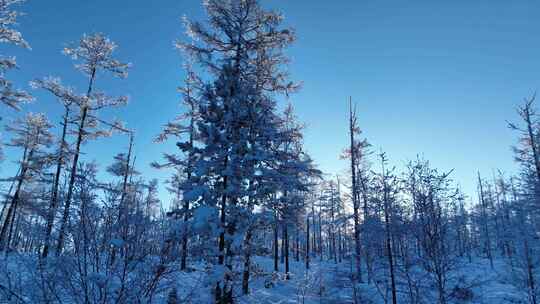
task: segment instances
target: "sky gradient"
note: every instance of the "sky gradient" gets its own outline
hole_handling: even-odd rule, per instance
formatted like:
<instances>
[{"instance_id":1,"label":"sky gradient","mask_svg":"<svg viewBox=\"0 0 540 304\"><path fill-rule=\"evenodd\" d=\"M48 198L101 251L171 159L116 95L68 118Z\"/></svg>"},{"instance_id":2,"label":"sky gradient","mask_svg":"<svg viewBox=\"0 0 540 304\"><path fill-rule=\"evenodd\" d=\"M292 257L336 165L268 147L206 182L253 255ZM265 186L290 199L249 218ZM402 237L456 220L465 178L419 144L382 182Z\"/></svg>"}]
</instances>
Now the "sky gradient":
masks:
<instances>
[{"instance_id":1,"label":"sky gradient","mask_svg":"<svg viewBox=\"0 0 540 304\"><path fill-rule=\"evenodd\" d=\"M298 39L288 52L291 58L290 71L293 79L303 83L302 90L290 98L301 121L306 122L305 146L321 169L329 174L344 173L348 163L338 158L341 151L348 144L347 121L349 95L357 103L360 126L376 151L383 150L398 168L421 153L433 166L445 171L454 169L453 177L469 195L475 196L475 178L477 170L489 178L497 167L510 174L516 170L510 146L516 142L516 134L507 128L505 120L516 121L515 107L539 88L540 54L540 2L536 1L334 1L291 1L265 0L262 5L284 12L286 25L295 27ZM61 77L65 83L84 91L86 81L83 75L75 71L70 60L60 52L66 43L78 40L83 33L103 32L119 45L116 57L134 64L127 80L117 80L101 75L95 86L111 94L125 94L131 97L127 107L107 112L106 117L119 117L136 130L135 154L138 168L146 179L156 177L162 181L170 174L150 168L150 162L160 160L162 152L174 149L172 144L161 145L151 143L164 124L181 111L177 89L183 78L182 59L173 46L174 39L186 39L180 19L184 14L191 19L205 20L200 0L120 1L101 0L85 1L61 0L50 1L30 0L20 8L27 14L19 19L21 33L32 46L31 51L3 45L1 54L17 56L20 69L7 75L19 86L26 88L29 80L51 75ZM102 174L114 155L127 147L127 137L116 136L83 146L83 160L94 159L101 164ZM35 91L36 103L25 107L25 111L45 111L53 122L59 122L61 107L51 96ZM9 173L11 160L19 157L20 152L9 148L1 170ZM5 121L20 115L4 108L0 112Z\"/></svg>"}]
</instances>

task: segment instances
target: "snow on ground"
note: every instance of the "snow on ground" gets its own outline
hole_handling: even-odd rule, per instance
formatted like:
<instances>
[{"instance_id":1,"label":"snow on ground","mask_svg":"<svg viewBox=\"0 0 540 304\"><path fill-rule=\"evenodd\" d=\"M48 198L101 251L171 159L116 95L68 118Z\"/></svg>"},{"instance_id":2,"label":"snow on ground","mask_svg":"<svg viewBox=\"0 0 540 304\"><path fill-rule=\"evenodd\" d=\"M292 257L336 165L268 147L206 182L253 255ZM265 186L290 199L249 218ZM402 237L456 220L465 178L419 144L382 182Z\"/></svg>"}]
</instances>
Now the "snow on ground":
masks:
<instances>
[{"instance_id":1,"label":"snow on ground","mask_svg":"<svg viewBox=\"0 0 540 304\"><path fill-rule=\"evenodd\" d=\"M250 285L250 294L246 296L240 295L241 287L239 282L235 287L238 304L285 304L290 303L313 304L348 304L353 303L353 286L351 278L351 266L348 260L336 265L333 261L312 260L310 271L306 271L304 262L290 261L291 274L288 281L283 273L273 273L273 259L265 257L255 257L254 262ZM483 259L474 259L471 263L464 261L455 275L460 286L468 286L473 293L472 299L467 301L455 301L450 303L494 304L513 303L526 303L526 294L520 293L509 281L510 277L508 265L503 261L498 260L494 261L494 269L491 269L488 261ZM204 274L199 271L180 274L177 285L182 298L188 303L208 303L210 296L204 286ZM357 295L361 304L380 304L385 303L380 290L374 284L362 283L357 286ZM407 303L406 297L400 297L399 303ZM279 263L280 271L284 270L284 264Z\"/></svg>"},{"instance_id":2,"label":"snow on ground","mask_svg":"<svg viewBox=\"0 0 540 304\"><path fill-rule=\"evenodd\" d=\"M281 304L292 303L313 304L317 303L338 304L347 304L354 303L353 298L354 291L351 276L351 264L349 259L337 264L332 261L321 261L316 258L312 260L310 269L306 271L304 262L290 261L290 277L287 281L283 272L275 273L273 269L273 260L268 257L254 257L250 285L250 295L241 295L240 277L234 287L238 304ZM472 264L465 260L461 262L461 266L454 276L455 280L448 285L451 290L455 285L466 286L474 293L471 300L451 303L495 304L512 303L526 303L527 295L517 289L513 284L509 266L503 260L495 260L493 270L486 259L473 259ZM188 272L176 271L173 277L168 278L161 293L157 295L152 302L160 304L167 303L168 292L176 287L179 303L211 303L206 272L203 264L192 264ZM356 290L359 303L368 304L380 304L385 303L382 294L383 288L372 283L360 283ZM11 266L20 270L18 279L24 281L30 273L28 260L22 258L11 262ZM402 288L399 303L409 303ZM30 288L29 283L34 283L31 279L21 287ZM279 267L282 272L285 265L280 263ZM239 263L238 274L241 268Z\"/></svg>"}]
</instances>

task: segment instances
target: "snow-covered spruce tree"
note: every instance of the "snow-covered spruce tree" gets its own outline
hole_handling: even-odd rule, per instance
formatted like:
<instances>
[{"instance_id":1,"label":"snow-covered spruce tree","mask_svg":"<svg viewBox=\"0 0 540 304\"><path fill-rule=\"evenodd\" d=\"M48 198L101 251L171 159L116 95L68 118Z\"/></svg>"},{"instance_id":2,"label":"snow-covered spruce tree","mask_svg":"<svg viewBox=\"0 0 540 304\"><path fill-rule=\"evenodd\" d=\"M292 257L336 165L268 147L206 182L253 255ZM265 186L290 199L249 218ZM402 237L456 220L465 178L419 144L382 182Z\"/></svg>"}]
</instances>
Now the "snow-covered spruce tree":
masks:
<instances>
[{"instance_id":1,"label":"snow-covered spruce tree","mask_svg":"<svg viewBox=\"0 0 540 304\"><path fill-rule=\"evenodd\" d=\"M267 194L262 181L272 175L273 168L266 166L265 162L274 159L270 149L273 139L279 135L279 120L276 116L274 94L287 93L295 88L282 68L286 60L281 50L292 42L294 37L291 30L279 28L282 18L278 13L263 10L255 0L239 1L223 1L212 0L203 2L209 18L209 29L197 22L187 22L188 33L195 39L189 42L179 42L178 47L184 50L215 77L200 92L199 120L196 125L199 136L196 146L190 149L197 155L190 183L196 187L184 192L184 199L201 201L201 205L212 214L219 215L214 231L210 235L218 239L213 268L210 278L214 279L213 292L217 303L229 303L233 302L232 277L232 259L241 247L246 229L242 219L249 217L255 204L259 204L259 197ZM200 215L209 212L194 212Z\"/></svg>"},{"instance_id":2,"label":"snow-covered spruce tree","mask_svg":"<svg viewBox=\"0 0 540 304\"><path fill-rule=\"evenodd\" d=\"M7 146L17 147L23 150L23 154L19 163L19 168L17 176L10 180L15 181L14 193L12 197L9 197L9 206L3 219L0 231L0 249L9 249L12 233L14 221L25 186L32 180L36 178L41 178L45 167L49 164L48 154L44 152L52 142L53 136L50 132L51 125L43 114L37 114L29 113L22 119L16 120L13 124L6 127L7 132L14 134Z\"/></svg>"},{"instance_id":3,"label":"snow-covered spruce tree","mask_svg":"<svg viewBox=\"0 0 540 304\"><path fill-rule=\"evenodd\" d=\"M21 33L13 27L17 25L17 18L22 14L13 8L15 6L25 1L23 0L2 0L0 3L0 43L8 43L29 49L31 47L23 38ZM8 57L0 56L0 99L3 104L14 109L19 110L22 103L28 102L33 100L32 96L25 91L15 89L12 82L6 78L6 72L18 66L14 57Z\"/></svg>"},{"instance_id":4,"label":"snow-covered spruce tree","mask_svg":"<svg viewBox=\"0 0 540 304\"><path fill-rule=\"evenodd\" d=\"M78 126L76 132L75 145L73 149L73 159L71 163L70 174L64 208L60 225L59 234L56 248L57 254L60 254L64 247L65 235L65 231L69 215L69 211L72 198L82 142L86 140L108 134L98 128L99 124L104 122L97 117L98 111L108 107L123 105L127 103L127 97L110 97L101 92L94 91L94 83L98 73L104 72L108 72L115 76L122 78L127 77L127 71L130 65L121 62L113 58L113 53L117 46L102 34L98 34L84 35L81 39L78 44L64 49L64 53L80 63L74 65L79 70L89 79L88 87L85 96L77 105L80 111L77 121Z\"/></svg>"}]
</instances>

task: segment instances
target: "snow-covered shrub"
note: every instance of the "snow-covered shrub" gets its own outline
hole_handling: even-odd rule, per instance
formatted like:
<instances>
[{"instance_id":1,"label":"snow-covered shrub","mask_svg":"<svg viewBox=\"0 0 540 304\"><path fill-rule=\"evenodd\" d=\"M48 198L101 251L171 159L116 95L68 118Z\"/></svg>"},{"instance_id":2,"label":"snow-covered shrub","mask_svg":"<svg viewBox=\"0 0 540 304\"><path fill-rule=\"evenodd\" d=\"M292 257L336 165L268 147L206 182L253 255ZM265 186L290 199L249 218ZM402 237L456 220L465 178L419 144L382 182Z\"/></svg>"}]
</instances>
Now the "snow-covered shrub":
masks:
<instances>
[{"instance_id":1,"label":"snow-covered shrub","mask_svg":"<svg viewBox=\"0 0 540 304\"><path fill-rule=\"evenodd\" d=\"M465 302L473 300L474 296L474 293L472 289L467 287L462 287L458 285L457 285L452 289L451 294L451 296L456 300Z\"/></svg>"}]
</instances>

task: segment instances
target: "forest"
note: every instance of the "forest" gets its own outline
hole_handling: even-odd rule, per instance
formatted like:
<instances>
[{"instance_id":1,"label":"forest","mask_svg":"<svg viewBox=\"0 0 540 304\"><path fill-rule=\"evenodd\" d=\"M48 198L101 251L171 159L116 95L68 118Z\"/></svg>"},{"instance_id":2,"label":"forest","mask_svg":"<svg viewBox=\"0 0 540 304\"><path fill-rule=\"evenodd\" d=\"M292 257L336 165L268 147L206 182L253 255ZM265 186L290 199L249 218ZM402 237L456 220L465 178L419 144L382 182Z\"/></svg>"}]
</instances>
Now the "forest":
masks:
<instances>
[{"instance_id":1,"label":"forest","mask_svg":"<svg viewBox=\"0 0 540 304\"><path fill-rule=\"evenodd\" d=\"M138 134L121 120L103 114L115 107L129 113L128 97L108 93L104 90L128 79L131 63L116 52L121 48L104 33L81 34L77 41L67 42L61 52L80 78L37 77L28 84L10 80L25 67L3 49L0 59L0 99L2 108L2 158L16 159L16 170L0 170L0 303L212 303L221 304L244 303L393 303L523 303L538 304L540 300L540 115L532 93L508 110L508 121L499 122L512 130L516 142L512 150L517 173L476 171L475 193L464 193L452 170L436 169L418 148L419 156L398 167L392 164L392 155L370 144L370 134L364 133L363 114L353 96L335 103L347 109L347 129L341 130L348 142L335 157L347 164L347 171L337 175L322 171L303 145L306 126L297 116L293 98L302 84L290 76L287 50L296 40L296 30L285 24L283 14L254 0L203 0L205 19L182 18L186 39L176 39L175 46L185 77L178 85L177 113L171 113L151 144L168 148L162 155L152 155L151 167L169 176L164 184L141 173L134 148ZM18 28L26 4L24 0L0 0L0 42L19 48L31 48ZM83 157L87 143L103 141L107 137L127 143L123 151L104 150L113 163L102 165ZM45 92L61 109L52 116L32 109L41 102L34 92ZM167 191L167 202L159 191ZM82 88L68 85L83 82Z\"/></svg>"}]
</instances>

